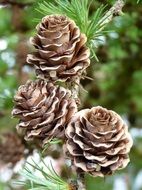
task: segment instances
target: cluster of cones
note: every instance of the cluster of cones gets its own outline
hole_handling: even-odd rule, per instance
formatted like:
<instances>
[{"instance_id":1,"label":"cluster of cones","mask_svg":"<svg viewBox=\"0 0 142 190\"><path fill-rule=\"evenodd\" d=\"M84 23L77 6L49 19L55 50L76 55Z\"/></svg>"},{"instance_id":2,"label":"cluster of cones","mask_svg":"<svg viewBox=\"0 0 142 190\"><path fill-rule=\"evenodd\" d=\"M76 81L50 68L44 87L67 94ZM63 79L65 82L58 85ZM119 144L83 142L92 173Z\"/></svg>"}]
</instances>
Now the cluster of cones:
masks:
<instances>
[{"instance_id":1,"label":"cluster of cones","mask_svg":"<svg viewBox=\"0 0 142 190\"><path fill-rule=\"evenodd\" d=\"M17 127L18 132L24 134L26 140L37 140L44 146L50 140L54 138L59 138L63 140L65 144L65 151L78 171L83 172L87 172L95 176L103 176L111 174L116 170L123 168L128 164L129 160L128 154L132 145L132 139L128 132L128 128L119 115L114 112L98 106L91 109L82 110L78 112L77 100L69 87L74 88L74 84L82 78L86 72L86 68L90 65L89 54L89 50L86 45L87 40L85 35L81 33L79 29L73 21L64 16L52 15L43 18L41 23L37 27L37 34L31 40L31 41L37 51L27 56L27 63L34 65L37 77L36 81L29 81L24 85L20 86L17 93L14 98L15 106L12 113L14 117L20 118Z\"/></svg>"}]
</instances>

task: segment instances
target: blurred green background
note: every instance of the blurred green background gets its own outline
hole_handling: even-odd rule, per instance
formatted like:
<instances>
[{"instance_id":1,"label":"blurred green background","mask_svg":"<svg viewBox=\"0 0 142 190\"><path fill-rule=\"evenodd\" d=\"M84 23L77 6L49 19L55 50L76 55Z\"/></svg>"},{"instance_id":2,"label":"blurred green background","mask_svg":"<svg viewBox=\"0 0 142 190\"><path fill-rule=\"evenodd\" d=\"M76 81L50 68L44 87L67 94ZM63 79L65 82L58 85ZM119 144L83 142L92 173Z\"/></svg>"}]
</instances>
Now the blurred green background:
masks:
<instances>
[{"instance_id":1,"label":"blurred green background","mask_svg":"<svg viewBox=\"0 0 142 190\"><path fill-rule=\"evenodd\" d=\"M121 17L117 17L108 25L109 33L101 37L99 42L96 43L96 53L99 59L99 64L93 59L91 63L91 66L88 70L88 76L94 79L93 81L86 79L82 82L83 88L89 92L81 91L81 98L83 103L82 107L89 108L93 106L100 105L118 112L126 121L130 127L130 131L134 140L134 145L130 155L131 161L128 167L124 170L104 179L100 178L94 178L87 176L86 180L87 186L87 190L142 190L142 49L142 3L137 4L136 0L127 0L123 11L125 15ZM28 79L36 77L35 76L33 68L26 64L26 55L33 50L29 42L29 38L34 35L37 23L37 19L41 18L41 15L35 10L37 6L38 0L24 0L19 2L29 5L24 7L15 5L11 6L0 6L0 132L14 130L17 121L15 119L11 119L11 111L13 107L13 97L16 90L20 84L24 84ZM101 2L96 0L91 2L90 12L94 11L99 7L101 3L111 6L115 1L108 1L102 0ZM11 190L10 181L0 179L0 190Z\"/></svg>"}]
</instances>

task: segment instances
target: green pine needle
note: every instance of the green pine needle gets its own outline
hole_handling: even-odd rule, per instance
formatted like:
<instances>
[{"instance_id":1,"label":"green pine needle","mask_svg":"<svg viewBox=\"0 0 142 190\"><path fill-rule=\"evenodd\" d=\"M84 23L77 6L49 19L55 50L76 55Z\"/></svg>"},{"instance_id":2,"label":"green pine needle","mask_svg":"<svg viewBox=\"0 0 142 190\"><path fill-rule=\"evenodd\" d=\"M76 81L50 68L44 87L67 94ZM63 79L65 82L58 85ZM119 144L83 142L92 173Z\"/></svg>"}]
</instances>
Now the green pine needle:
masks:
<instances>
[{"instance_id":1,"label":"green pine needle","mask_svg":"<svg viewBox=\"0 0 142 190\"><path fill-rule=\"evenodd\" d=\"M76 23L80 28L83 33L86 33L86 24L88 21L88 14L89 10L88 5L88 0L84 0L80 1L76 0L71 0L71 2L68 0L54 0L52 3L44 1L41 3L39 3L39 7L38 11L44 15L59 14L68 16L70 18L76 22Z\"/></svg>"},{"instance_id":2,"label":"green pine needle","mask_svg":"<svg viewBox=\"0 0 142 190\"><path fill-rule=\"evenodd\" d=\"M41 159L41 164L43 165L42 167L37 164L33 159L32 162L32 163L27 162L25 168L20 172L21 176L22 176L27 180L25 181L19 181L15 183L16 185L23 186L27 186L28 188L28 190L64 190L68 190L68 183L67 183L63 180L60 177L55 171L51 162L50 165L47 166L43 159ZM38 171L39 175L37 176L34 171Z\"/></svg>"}]
</instances>

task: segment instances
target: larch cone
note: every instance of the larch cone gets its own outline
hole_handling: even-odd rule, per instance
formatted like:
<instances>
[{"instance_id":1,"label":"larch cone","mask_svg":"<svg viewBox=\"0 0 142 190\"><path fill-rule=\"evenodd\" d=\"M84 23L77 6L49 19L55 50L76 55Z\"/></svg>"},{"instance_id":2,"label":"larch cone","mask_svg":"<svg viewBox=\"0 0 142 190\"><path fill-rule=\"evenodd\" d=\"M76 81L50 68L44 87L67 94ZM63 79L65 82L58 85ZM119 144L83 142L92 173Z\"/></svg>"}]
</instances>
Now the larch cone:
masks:
<instances>
[{"instance_id":1,"label":"larch cone","mask_svg":"<svg viewBox=\"0 0 142 190\"><path fill-rule=\"evenodd\" d=\"M65 81L71 81L75 77L81 77L85 74L86 69L90 64L89 56L90 54L89 48L86 47L86 43L87 39L85 35L81 33L79 28L76 25L74 21L64 16L56 15L51 15L43 18L41 22L37 25L36 30L37 28L37 33L31 40L31 44L36 48L36 52L29 54L27 58L27 62L35 66L37 76L40 78L45 78L54 81L58 80Z\"/></svg>"},{"instance_id":2,"label":"larch cone","mask_svg":"<svg viewBox=\"0 0 142 190\"><path fill-rule=\"evenodd\" d=\"M78 171L83 172L87 172L94 176L98 176L102 177L106 175L111 175L115 171L122 168L126 167L129 162L129 158L128 154L133 144L132 139L128 131L128 127L119 115L113 111L104 108L99 106L89 109L85 109L76 113L74 117L72 117L66 129L67 142L65 147L67 155L70 157L74 165Z\"/></svg>"},{"instance_id":3,"label":"larch cone","mask_svg":"<svg viewBox=\"0 0 142 190\"><path fill-rule=\"evenodd\" d=\"M29 81L24 85L20 86L14 98L15 102L15 106L12 112L13 116L19 118L19 123L17 126L17 130L21 133L25 135L25 140L30 140L39 139L44 145L50 139L55 138L59 138L64 139L64 131L67 123L77 110L77 106L75 100L71 96L71 92L63 87L55 85L52 82L48 83L41 79L34 81Z\"/></svg>"}]
</instances>

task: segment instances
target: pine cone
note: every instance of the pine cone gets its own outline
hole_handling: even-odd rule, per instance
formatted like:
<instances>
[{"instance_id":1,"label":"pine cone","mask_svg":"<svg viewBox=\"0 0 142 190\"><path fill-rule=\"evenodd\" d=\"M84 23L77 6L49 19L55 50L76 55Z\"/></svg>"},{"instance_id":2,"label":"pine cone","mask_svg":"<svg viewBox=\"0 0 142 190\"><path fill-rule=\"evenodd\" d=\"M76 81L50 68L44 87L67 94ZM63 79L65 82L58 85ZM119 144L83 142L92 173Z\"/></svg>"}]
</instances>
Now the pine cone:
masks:
<instances>
[{"instance_id":1,"label":"pine cone","mask_svg":"<svg viewBox=\"0 0 142 190\"><path fill-rule=\"evenodd\" d=\"M69 120L74 114L77 110L77 106L74 99L71 98L71 92L62 87L56 86L55 86L51 83L46 83L46 81L42 80L37 80L33 82L30 81L20 87L14 99L15 99L15 107L12 112L13 116L20 118L19 124L17 126L18 131L23 130L20 132L24 133L26 141L27 140L38 139L45 143L46 143L46 141L53 137L62 138L64 137L64 129L66 124Z\"/></svg>"},{"instance_id":2,"label":"pine cone","mask_svg":"<svg viewBox=\"0 0 142 190\"><path fill-rule=\"evenodd\" d=\"M80 76L90 64L89 55L89 49L85 45L87 39L85 35L80 33L79 29L73 21L69 19L64 16L60 16L50 15L52 16L47 16L43 18L41 23L37 27L37 35L33 38L31 38L31 42L37 50L35 53L28 55L27 62L35 66L37 75L41 78L48 78L51 80L70 80L74 76Z\"/></svg>"},{"instance_id":3,"label":"pine cone","mask_svg":"<svg viewBox=\"0 0 142 190\"><path fill-rule=\"evenodd\" d=\"M3 165L11 163L12 165L13 166L24 157L24 155L25 147L20 138L19 136L14 133L10 132L2 134L1 133L0 140L0 166L4 166Z\"/></svg>"},{"instance_id":4,"label":"pine cone","mask_svg":"<svg viewBox=\"0 0 142 190\"><path fill-rule=\"evenodd\" d=\"M128 132L128 128L119 115L113 111L103 108L98 106L91 109L86 109L76 113L69 123L66 129L66 135L68 139L66 145L67 153L71 158L74 164L77 169L83 172L88 172L94 176L98 176L102 177L106 175L111 175L115 170L123 168L128 164L129 160L128 154L132 145L132 138Z\"/></svg>"}]
</instances>

